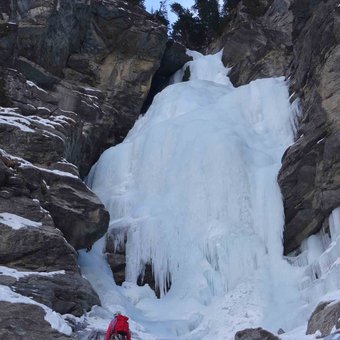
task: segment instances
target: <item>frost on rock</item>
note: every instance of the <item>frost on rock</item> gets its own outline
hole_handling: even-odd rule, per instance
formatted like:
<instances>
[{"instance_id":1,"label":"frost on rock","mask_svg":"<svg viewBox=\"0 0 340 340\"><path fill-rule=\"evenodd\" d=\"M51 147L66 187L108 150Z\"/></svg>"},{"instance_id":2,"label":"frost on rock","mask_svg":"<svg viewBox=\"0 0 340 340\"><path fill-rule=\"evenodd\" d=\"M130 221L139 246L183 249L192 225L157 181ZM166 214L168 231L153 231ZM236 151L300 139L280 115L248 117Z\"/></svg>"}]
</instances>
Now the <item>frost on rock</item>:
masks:
<instances>
[{"instance_id":1,"label":"frost on rock","mask_svg":"<svg viewBox=\"0 0 340 340\"><path fill-rule=\"evenodd\" d=\"M283 257L282 237L283 213L282 198L276 178L281 165L282 154L294 139L294 114L289 103L288 89L283 78L260 79L235 89L227 77L228 70L222 66L221 54L206 56L189 52L195 59L189 63L191 74L190 82L178 83L181 73L174 76L173 84L157 95L147 113L138 120L123 143L105 151L89 175L88 183L105 205L111 216L111 231L126 230L126 280L134 285L146 264L151 264L156 284L164 297L158 300L147 295L136 298L135 294L125 292L136 288L112 287L112 276L102 254L104 239L98 242L90 254L81 253L80 260L82 270L98 292L105 307L110 308L107 298L111 289L110 302L122 305L160 338L207 339L232 339L237 330L261 326L275 332L280 328L289 330L305 321L297 312L301 303L298 284L302 269L289 263ZM140 313L167 325L163 330L146 322ZM119 296L132 296L137 312ZM99 283L100 265L107 276ZM171 289L166 294L166 288L171 277ZM122 235L116 239L118 243L125 239Z\"/></svg>"}]
</instances>

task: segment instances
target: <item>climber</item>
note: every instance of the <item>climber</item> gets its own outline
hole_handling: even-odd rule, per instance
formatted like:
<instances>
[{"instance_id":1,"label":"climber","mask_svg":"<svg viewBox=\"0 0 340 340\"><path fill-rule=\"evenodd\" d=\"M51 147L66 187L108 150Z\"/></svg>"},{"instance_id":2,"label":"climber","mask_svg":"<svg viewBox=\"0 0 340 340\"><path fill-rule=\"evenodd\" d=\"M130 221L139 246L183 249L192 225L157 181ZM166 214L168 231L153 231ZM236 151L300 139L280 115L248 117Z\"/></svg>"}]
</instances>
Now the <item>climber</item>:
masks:
<instances>
[{"instance_id":1,"label":"climber","mask_svg":"<svg viewBox=\"0 0 340 340\"><path fill-rule=\"evenodd\" d=\"M106 334L105 340L131 340L131 336L129 328L128 317L125 316L118 312L119 313L115 313L115 317L114 318L110 323L107 331Z\"/></svg>"}]
</instances>

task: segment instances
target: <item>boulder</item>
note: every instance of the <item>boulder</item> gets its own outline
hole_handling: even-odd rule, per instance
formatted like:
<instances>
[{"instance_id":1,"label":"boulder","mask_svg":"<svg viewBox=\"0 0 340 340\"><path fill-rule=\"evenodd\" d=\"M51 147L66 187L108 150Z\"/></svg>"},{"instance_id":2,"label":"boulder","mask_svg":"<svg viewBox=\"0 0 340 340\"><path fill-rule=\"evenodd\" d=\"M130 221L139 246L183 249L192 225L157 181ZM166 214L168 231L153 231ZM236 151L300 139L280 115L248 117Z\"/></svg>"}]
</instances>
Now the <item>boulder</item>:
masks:
<instances>
[{"instance_id":1,"label":"boulder","mask_svg":"<svg viewBox=\"0 0 340 340\"><path fill-rule=\"evenodd\" d=\"M45 312L41 307L32 304L16 303L12 303L4 301L0 301L0 338L5 339L18 340L22 339L33 340L44 340L49 339L68 340L74 338L61 333L52 328L50 324L45 319Z\"/></svg>"},{"instance_id":2,"label":"boulder","mask_svg":"<svg viewBox=\"0 0 340 340\"><path fill-rule=\"evenodd\" d=\"M247 329L240 331L238 331L235 335L234 339L237 340L279 340L279 338L268 331L261 328L255 328L253 329Z\"/></svg>"},{"instance_id":3,"label":"boulder","mask_svg":"<svg viewBox=\"0 0 340 340\"><path fill-rule=\"evenodd\" d=\"M42 195L41 201L43 206L51 215L57 228L61 230L64 236L67 240L75 249L90 248L94 242L105 234L109 221L109 215L100 201L88 187L76 176L66 176L60 180L64 176L60 176L58 170L51 170L51 172L38 171L34 168L25 167L21 170L28 179L33 178L34 172L47 184L47 190Z\"/></svg>"},{"instance_id":4,"label":"boulder","mask_svg":"<svg viewBox=\"0 0 340 340\"><path fill-rule=\"evenodd\" d=\"M45 305L55 311L61 314L71 314L79 317L89 310L95 305L101 305L98 296L90 285L85 279L81 277L79 273L65 272L67 273L50 276L31 275L21 278L12 285L16 293L30 297L36 301Z\"/></svg>"},{"instance_id":5,"label":"boulder","mask_svg":"<svg viewBox=\"0 0 340 340\"><path fill-rule=\"evenodd\" d=\"M36 210L40 211L44 209L48 213L47 218L52 219L48 221L48 225L53 230L58 227L58 234L61 230L64 236L67 240L75 249L88 248L99 238L106 232L109 220L109 215L102 204L90 189L74 174L54 169L51 170L34 166L30 163L21 159L17 160L16 169L12 171L3 188L3 192L7 191L1 209L4 212L9 212L23 217L27 216L34 221L40 221L40 217L39 213L33 214ZM10 205L14 202L22 201L20 209ZM36 207L31 212L27 214L26 209L29 207ZM15 194L15 197L8 197L11 193ZM19 197L23 195L27 197ZM67 163L65 163L65 170Z\"/></svg>"},{"instance_id":6,"label":"boulder","mask_svg":"<svg viewBox=\"0 0 340 340\"><path fill-rule=\"evenodd\" d=\"M331 334L333 328L340 329L340 301L330 301L326 302L321 302L316 308L309 319L306 334L313 334L319 331L320 333L320 338L323 338Z\"/></svg>"},{"instance_id":7,"label":"boulder","mask_svg":"<svg viewBox=\"0 0 340 340\"><path fill-rule=\"evenodd\" d=\"M54 228L24 228L16 230L4 225L4 223L0 218L0 228L1 232L0 237L0 261L1 265L5 265L11 267L24 270L37 271L47 271L66 270L77 271L77 263L76 261L77 255L75 251L66 241L60 232Z\"/></svg>"}]
</instances>

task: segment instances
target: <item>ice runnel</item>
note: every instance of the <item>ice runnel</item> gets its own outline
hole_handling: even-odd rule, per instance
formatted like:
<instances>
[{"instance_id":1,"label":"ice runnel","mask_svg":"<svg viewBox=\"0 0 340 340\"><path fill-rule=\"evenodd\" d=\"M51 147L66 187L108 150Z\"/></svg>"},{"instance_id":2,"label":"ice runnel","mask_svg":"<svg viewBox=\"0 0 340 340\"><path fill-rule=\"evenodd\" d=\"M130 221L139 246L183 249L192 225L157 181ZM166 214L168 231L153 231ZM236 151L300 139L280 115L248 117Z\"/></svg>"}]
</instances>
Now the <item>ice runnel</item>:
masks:
<instances>
[{"instance_id":1,"label":"ice runnel","mask_svg":"<svg viewBox=\"0 0 340 340\"><path fill-rule=\"evenodd\" d=\"M201 321L195 330L191 330L192 339L215 338L221 339L241 328L262 325L274 330L281 328L288 329L298 322L292 312L299 302L295 267L288 264L282 256L283 209L280 190L276 180L283 152L293 141L292 116L287 87L283 78L262 79L238 88L233 87L226 76L228 71L222 64L220 54L205 56L195 53L193 61L189 62L191 73L190 81L173 84L157 95L147 113L138 120L123 143L105 151L90 173L89 183L110 212L112 229L124 228L127 237L126 250L127 257L126 280L135 283L145 264L151 263L156 283L163 295L170 277L172 284L170 291L160 300L140 299L136 307L159 320L173 319L177 314L188 320L199 318ZM181 78L179 73L174 80ZM155 311L157 307L161 317Z\"/></svg>"}]
</instances>

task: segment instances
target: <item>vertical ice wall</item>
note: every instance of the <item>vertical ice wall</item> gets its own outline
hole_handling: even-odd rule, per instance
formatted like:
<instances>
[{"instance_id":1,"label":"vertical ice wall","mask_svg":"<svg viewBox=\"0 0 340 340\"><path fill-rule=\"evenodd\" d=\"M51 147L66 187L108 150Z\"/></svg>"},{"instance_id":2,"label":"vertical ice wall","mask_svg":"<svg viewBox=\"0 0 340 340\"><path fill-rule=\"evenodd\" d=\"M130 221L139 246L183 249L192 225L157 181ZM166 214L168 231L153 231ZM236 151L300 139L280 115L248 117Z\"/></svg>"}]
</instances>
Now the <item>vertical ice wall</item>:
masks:
<instances>
[{"instance_id":1,"label":"vertical ice wall","mask_svg":"<svg viewBox=\"0 0 340 340\"><path fill-rule=\"evenodd\" d=\"M282 78L257 80L245 86L234 88L226 77L227 71L223 66L219 54L205 57L194 53L195 60L190 63L191 81L171 85L155 97L153 104L145 115L139 119L123 143L106 151L93 168L89 177L89 183L111 213L111 230L127 230L127 257L126 280L135 283L145 264L151 263L157 285L163 293L167 283L171 278L171 291L158 303L169 304L167 316L180 312L189 318L200 310L204 316L202 327L210 328L215 322L207 316L212 311L219 314L218 323L225 326L231 334L237 329L261 324L275 330L292 326L294 317L292 312L298 303L295 269L282 259L282 243L283 211L280 191L276 180L282 154L293 140L291 123L292 117L286 84Z\"/></svg>"}]
</instances>

